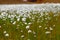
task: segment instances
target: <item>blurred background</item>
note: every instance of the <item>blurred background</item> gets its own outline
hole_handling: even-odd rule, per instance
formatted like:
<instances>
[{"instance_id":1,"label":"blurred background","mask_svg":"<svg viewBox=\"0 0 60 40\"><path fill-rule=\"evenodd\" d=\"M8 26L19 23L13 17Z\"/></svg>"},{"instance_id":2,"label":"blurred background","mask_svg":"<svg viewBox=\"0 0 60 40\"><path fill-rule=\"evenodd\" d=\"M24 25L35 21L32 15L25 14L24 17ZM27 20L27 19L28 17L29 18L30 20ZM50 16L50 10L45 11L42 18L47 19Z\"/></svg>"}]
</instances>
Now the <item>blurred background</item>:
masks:
<instances>
[{"instance_id":1,"label":"blurred background","mask_svg":"<svg viewBox=\"0 0 60 40\"><path fill-rule=\"evenodd\" d=\"M37 3L35 4L42 3L60 3L60 0L0 0L0 4L28 4L26 3L30 4L33 3L31 4L35 3L33 4Z\"/></svg>"}]
</instances>

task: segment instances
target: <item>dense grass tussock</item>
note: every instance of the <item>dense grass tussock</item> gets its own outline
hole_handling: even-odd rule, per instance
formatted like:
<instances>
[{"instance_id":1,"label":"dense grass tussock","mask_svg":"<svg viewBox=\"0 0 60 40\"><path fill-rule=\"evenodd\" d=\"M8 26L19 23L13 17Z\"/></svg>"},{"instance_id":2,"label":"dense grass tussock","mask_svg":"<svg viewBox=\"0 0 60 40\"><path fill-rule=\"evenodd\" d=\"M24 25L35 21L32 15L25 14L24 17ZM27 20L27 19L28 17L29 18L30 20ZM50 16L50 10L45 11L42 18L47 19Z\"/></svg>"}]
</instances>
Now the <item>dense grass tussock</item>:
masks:
<instances>
[{"instance_id":1,"label":"dense grass tussock","mask_svg":"<svg viewBox=\"0 0 60 40\"><path fill-rule=\"evenodd\" d=\"M55 13L51 12L44 12L34 11L27 12L23 13L25 14L21 13L22 11L19 13L15 10L16 11L11 12L8 10L6 11L0 11L0 40L60 40L60 13L58 12Z\"/></svg>"}]
</instances>

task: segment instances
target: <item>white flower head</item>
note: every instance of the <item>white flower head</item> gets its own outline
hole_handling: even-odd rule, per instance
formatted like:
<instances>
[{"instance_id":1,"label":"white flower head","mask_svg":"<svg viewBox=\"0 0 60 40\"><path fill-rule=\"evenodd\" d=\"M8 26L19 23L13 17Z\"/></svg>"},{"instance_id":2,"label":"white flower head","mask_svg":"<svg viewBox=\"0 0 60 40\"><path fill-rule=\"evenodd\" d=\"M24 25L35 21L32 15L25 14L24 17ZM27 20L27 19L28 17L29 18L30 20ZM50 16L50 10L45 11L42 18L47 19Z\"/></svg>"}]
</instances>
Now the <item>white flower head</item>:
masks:
<instances>
[{"instance_id":1,"label":"white flower head","mask_svg":"<svg viewBox=\"0 0 60 40\"><path fill-rule=\"evenodd\" d=\"M42 26L39 26L40 29Z\"/></svg>"},{"instance_id":2,"label":"white flower head","mask_svg":"<svg viewBox=\"0 0 60 40\"><path fill-rule=\"evenodd\" d=\"M53 25L54 28L56 25Z\"/></svg>"},{"instance_id":3,"label":"white flower head","mask_svg":"<svg viewBox=\"0 0 60 40\"><path fill-rule=\"evenodd\" d=\"M29 40L31 39L26 39Z\"/></svg>"},{"instance_id":4,"label":"white flower head","mask_svg":"<svg viewBox=\"0 0 60 40\"><path fill-rule=\"evenodd\" d=\"M6 32L5 36L9 36L8 32L7 34Z\"/></svg>"},{"instance_id":5,"label":"white flower head","mask_svg":"<svg viewBox=\"0 0 60 40\"><path fill-rule=\"evenodd\" d=\"M20 18L17 18L17 21L20 21Z\"/></svg>"},{"instance_id":6,"label":"white flower head","mask_svg":"<svg viewBox=\"0 0 60 40\"><path fill-rule=\"evenodd\" d=\"M44 15L42 11L40 14L41 14L40 17L42 17Z\"/></svg>"},{"instance_id":7,"label":"white flower head","mask_svg":"<svg viewBox=\"0 0 60 40\"><path fill-rule=\"evenodd\" d=\"M46 21L48 18L45 18Z\"/></svg>"},{"instance_id":8,"label":"white flower head","mask_svg":"<svg viewBox=\"0 0 60 40\"><path fill-rule=\"evenodd\" d=\"M34 17L32 17L32 20L34 20Z\"/></svg>"},{"instance_id":9,"label":"white flower head","mask_svg":"<svg viewBox=\"0 0 60 40\"><path fill-rule=\"evenodd\" d=\"M50 14L46 12L45 14L48 15Z\"/></svg>"},{"instance_id":10,"label":"white flower head","mask_svg":"<svg viewBox=\"0 0 60 40\"><path fill-rule=\"evenodd\" d=\"M24 38L24 35L21 35L21 38Z\"/></svg>"},{"instance_id":11,"label":"white flower head","mask_svg":"<svg viewBox=\"0 0 60 40\"><path fill-rule=\"evenodd\" d=\"M4 32L4 34L8 32L4 31L3 34Z\"/></svg>"},{"instance_id":12,"label":"white flower head","mask_svg":"<svg viewBox=\"0 0 60 40\"><path fill-rule=\"evenodd\" d=\"M1 25L0 27L1 29Z\"/></svg>"},{"instance_id":13,"label":"white flower head","mask_svg":"<svg viewBox=\"0 0 60 40\"><path fill-rule=\"evenodd\" d=\"M23 32L23 30L20 31Z\"/></svg>"},{"instance_id":14,"label":"white flower head","mask_svg":"<svg viewBox=\"0 0 60 40\"><path fill-rule=\"evenodd\" d=\"M10 15L11 18L14 18L16 16L14 15Z\"/></svg>"},{"instance_id":15,"label":"white flower head","mask_svg":"<svg viewBox=\"0 0 60 40\"><path fill-rule=\"evenodd\" d=\"M30 27L31 26L26 26L26 29L29 29Z\"/></svg>"},{"instance_id":16,"label":"white flower head","mask_svg":"<svg viewBox=\"0 0 60 40\"><path fill-rule=\"evenodd\" d=\"M13 24L16 24L16 21L14 21Z\"/></svg>"},{"instance_id":17,"label":"white flower head","mask_svg":"<svg viewBox=\"0 0 60 40\"><path fill-rule=\"evenodd\" d=\"M28 33L31 33L33 31L29 30L28 29Z\"/></svg>"},{"instance_id":18,"label":"white flower head","mask_svg":"<svg viewBox=\"0 0 60 40\"><path fill-rule=\"evenodd\" d=\"M50 34L51 32L50 31L46 31L45 34Z\"/></svg>"},{"instance_id":19,"label":"white flower head","mask_svg":"<svg viewBox=\"0 0 60 40\"><path fill-rule=\"evenodd\" d=\"M27 24L27 22L24 23Z\"/></svg>"},{"instance_id":20,"label":"white flower head","mask_svg":"<svg viewBox=\"0 0 60 40\"><path fill-rule=\"evenodd\" d=\"M8 18L11 18L11 15L8 15Z\"/></svg>"},{"instance_id":21,"label":"white flower head","mask_svg":"<svg viewBox=\"0 0 60 40\"><path fill-rule=\"evenodd\" d=\"M32 22L28 23L29 25L33 23L30 23Z\"/></svg>"},{"instance_id":22,"label":"white flower head","mask_svg":"<svg viewBox=\"0 0 60 40\"><path fill-rule=\"evenodd\" d=\"M49 26L50 30L54 30L52 29L54 28L50 27Z\"/></svg>"},{"instance_id":23,"label":"white flower head","mask_svg":"<svg viewBox=\"0 0 60 40\"><path fill-rule=\"evenodd\" d=\"M25 23L26 19L25 17L21 19L23 20L21 21L24 21Z\"/></svg>"},{"instance_id":24,"label":"white flower head","mask_svg":"<svg viewBox=\"0 0 60 40\"><path fill-rule=\"evenodd\" d=\"M1 15L3 16L7 16L7 13L6 12L2 12Z\"/></svg>"},{"instance_id":25,"label":"white flower head","mask_svg":"<svg viewBox=\"0 0 60 40\"><path fill-rule=\"evenodd\" d=\"M47 29L47 27L44 28Z\"/></svg>"},{"instance_id":26,"label":"white flower head","mask_svg":"<svg viewBox=\"0 0 60 40\"><path fill-rule=\"evenodd\" d=\"M36 35L33 36L36 37Z\"/></svg>"}]
</instances>

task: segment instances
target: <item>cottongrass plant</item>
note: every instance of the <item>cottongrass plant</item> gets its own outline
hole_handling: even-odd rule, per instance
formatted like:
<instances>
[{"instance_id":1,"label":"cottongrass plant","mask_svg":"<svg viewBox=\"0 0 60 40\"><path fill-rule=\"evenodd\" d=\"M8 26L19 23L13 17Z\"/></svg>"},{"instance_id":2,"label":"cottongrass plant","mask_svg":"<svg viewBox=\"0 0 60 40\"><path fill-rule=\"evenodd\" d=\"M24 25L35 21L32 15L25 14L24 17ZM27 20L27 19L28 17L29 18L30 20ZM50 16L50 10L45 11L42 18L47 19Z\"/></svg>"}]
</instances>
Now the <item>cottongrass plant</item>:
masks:
<instances>
[{"instance_id":1,"label":"cottongrass plant","mask_svg":"<svg viewBox=\"0 0 60 40\"><path fill-rule=\"evenodd\" d=\"M41 12L41 11L32 10L28 12L29 11L27 11L23 13L20 13L23 11L19 11L19 12L18 14L18 10L14 10L13 12L8 10L6 11L0 11L0 40L60 40L60 12L57 12L53 11L55 12L51 11L49 12L45 11Z\"/></svg>"}]
</instances>

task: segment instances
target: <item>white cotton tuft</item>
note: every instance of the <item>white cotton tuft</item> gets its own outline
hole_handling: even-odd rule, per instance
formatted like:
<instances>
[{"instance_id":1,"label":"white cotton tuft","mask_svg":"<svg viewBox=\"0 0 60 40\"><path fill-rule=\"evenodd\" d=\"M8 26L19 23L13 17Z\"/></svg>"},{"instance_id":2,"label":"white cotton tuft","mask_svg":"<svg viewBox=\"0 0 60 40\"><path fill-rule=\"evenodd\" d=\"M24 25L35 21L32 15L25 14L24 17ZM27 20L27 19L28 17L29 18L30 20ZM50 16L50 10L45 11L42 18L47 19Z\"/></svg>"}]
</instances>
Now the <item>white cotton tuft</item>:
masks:
<instances>
[{"instance_id":1,"label":"white cotton tuft","mask_svg":"<svg viewBox=\"0 0 60 40\"><path fill-rule=\"evenodd\" d=\"M31 26L26 26L26 29L29 29L30 27Z\"/></svg>"},{"instance_id":2,"label":"white cotton tuft","mask_svg":"<svg viewBox=\"0 0 60 40\"><path fill-rule=\"evenodd\" d=\"M28 29L28 33L31 33L33 31L29 30Z\"/></svg>"},{"instance_id":3,"label":"white cotton tuft","mask_svg":"<svg viewBox=\"0 0 60 40\"><path fill-rule=\"evenodd\" d=\"M23 20L25 23L26 19L27 18L22 18L22 22Z\"/></svg>"},{"instance_id":4,"label":"white cotton tuft","mask_svg":"<svg viewBox=\"0 0 60 40\"><path fill-rule=\"evenodd\" d=\"M8 33L4 35L8 37L10 35Z\"/></svg>"},{"instance_id":5,"label":"white cotton tuft","mask_svg":"<svg viewBox=\"0 0 60 40\"><path fill-rule=\"evenodd\" d=\"M24 35L21 35L21 38L24 38Z\"/></svg>"},{"instance_id":6,"label":"white cotton tuft","mask_svg":"<svg viewBox=\"0 0 60 40\"><path fill-rule=\"evenodd\" d=\"M45 34L50 34L51 32L50 31L46 31Z\"/></svg>"}]
</instances>

